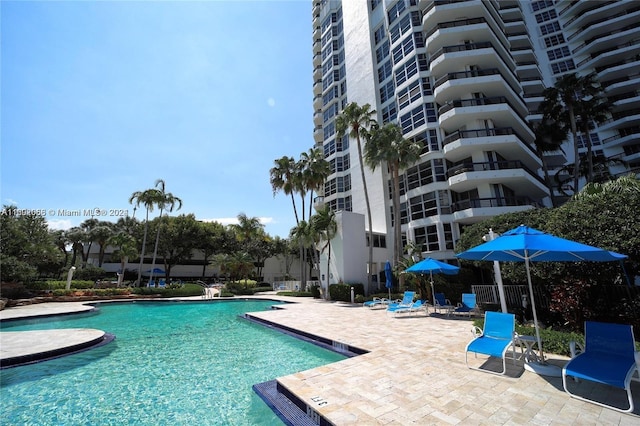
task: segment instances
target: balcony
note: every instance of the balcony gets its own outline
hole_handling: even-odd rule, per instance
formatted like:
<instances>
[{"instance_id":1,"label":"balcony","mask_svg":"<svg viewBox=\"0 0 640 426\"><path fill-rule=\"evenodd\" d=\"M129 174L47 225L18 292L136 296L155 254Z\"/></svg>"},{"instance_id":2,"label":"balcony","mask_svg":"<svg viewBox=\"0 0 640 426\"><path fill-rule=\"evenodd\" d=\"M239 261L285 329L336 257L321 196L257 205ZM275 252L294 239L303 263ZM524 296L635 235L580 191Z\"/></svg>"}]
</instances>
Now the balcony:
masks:
<instances>
[{"instance_id":1,"label":"balcony","mask_svg":"<svg viewBox=\"0 0 640 426\"><path fill-rule=\"evenodd\" d=\"M492 119L496 127L515 127L523 134L528 133L521 129L527 126L525 117L529 114L525 103L519 100L515 105L503 96L481 98L475 99L456 100L448 102L439 109L438 120L440 127L444 130L450 132L461 128L469 123L479 120Z\"/></svg>"},{"instance_id":2,"label":"balcony","mask_svg":"<svg viewBox=\"0 0 640 426\"><path fill-rule=\"evenodd\" d=\"M469 224L479 222L487 218L500 214L529 210L530 209L543 207L541 202L525 196L520 196L516 197L477 198L458 201L452 204L452 209L454 220L458 223Z\"/></svg>"},{"instance_id":3,"label":"balcony","mask_svg":"<svg viewBox=\"0 0 640 426\"><path fill-rule=\"evenodd\" d=\"M494 151L499 152L504 158L517 158L524 162L529 168L536 169L541 166L541 162L536 156L534 148L517 132L511 127L457 131L444 138L443 143L443 151L445 158L449 161L456 162L468 157L480 149L487 151Z\"/></svg>"}]
</instances>

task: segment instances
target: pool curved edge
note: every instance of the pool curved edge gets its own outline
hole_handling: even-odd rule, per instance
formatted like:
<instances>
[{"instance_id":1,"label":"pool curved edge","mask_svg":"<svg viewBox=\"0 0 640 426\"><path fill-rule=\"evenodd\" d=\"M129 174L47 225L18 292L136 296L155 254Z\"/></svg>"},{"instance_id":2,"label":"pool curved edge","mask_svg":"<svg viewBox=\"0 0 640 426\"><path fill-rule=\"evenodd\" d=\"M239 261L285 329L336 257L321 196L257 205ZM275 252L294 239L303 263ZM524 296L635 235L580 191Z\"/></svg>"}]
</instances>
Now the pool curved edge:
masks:
<instances>
[{"instance_id":1,"label":"pool curved edge","mask_svg":"<svg viewBox=\"0 0 640 426\"><path fill-rule=\"evenodd\" d=\"M40 350L13 356L9 356L0 358L0 369L4 369L42 362L61 357L75 354L97 348L105 345L115 340L116 335L99 330L93 330L102 334L97 337L92 336L77 343L58 346L47 350ZM41 333L53 335L60 330L46 330ZM28 333L23 331L18 333Z\"/></svg>"}]
</instances>

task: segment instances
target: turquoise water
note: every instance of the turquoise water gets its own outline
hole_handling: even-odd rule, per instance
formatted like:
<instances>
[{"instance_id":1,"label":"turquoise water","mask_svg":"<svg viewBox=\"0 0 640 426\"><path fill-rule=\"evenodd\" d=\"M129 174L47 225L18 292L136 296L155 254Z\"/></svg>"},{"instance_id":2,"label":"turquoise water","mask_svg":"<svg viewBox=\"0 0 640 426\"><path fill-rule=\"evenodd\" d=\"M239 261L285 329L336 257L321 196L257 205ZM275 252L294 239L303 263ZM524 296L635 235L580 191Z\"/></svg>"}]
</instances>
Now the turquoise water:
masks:
<instances>
[{"instance_id":1,"label":"turquoise water","mask_svg":"<svg viewBox=\"0 0 640 426\"><path fill-rule=\"evenodd\" d=\"M1 424L6 425L271 425L282 423L250 387L254 384L340 360L344 356L265 327L237 318L241 314L269 309L275 302L251 300L207 303L135 303L99 305L99 313L67 316L54 319L2 323L3 331L35 330L61 328L96 328L116 335L116 339L103 347L40 363L0 371Z\"/></svg>"}]
</instances>

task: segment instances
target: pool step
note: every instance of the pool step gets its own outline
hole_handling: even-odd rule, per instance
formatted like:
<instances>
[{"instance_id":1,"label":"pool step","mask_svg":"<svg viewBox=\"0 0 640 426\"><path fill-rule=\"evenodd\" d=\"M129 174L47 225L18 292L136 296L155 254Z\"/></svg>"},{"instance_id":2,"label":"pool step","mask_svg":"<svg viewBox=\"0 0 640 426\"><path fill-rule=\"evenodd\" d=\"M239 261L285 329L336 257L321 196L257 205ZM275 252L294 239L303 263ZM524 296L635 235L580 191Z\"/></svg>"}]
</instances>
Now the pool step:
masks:
<instances>
[{"instance_id":1,"label":"pool step","mask_svg":"<svg viewBox=\"0 0 640 426\"><path fill-rule=\"evenodd\" d=\"M312 426L329 424L324 418L320 418L315 421L302 409L284 394L278 390L277 380L272 380L266 382L253 385L253 389L278 416L286 425L293 426Z\"/></svg>"}]
</instances>

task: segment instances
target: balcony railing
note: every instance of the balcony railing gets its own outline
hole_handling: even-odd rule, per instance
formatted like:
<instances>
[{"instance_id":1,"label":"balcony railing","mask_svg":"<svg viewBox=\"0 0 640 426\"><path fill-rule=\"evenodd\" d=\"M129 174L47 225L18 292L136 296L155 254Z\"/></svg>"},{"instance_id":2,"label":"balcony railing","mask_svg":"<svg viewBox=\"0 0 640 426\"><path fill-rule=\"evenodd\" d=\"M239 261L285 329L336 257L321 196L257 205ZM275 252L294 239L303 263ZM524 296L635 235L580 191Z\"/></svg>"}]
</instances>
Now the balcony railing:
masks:
<instances>
[{"instance_id":1,"label":"balcony railing","mask_svg":"<svg viewBox=\"0 0 640 426\"><path fill-rule=\"evenodd\" d=\"M498 104L507 104L511 106L508 101L506 97L500 96L492 97L469 99L455 100L446 104L439 108L438 114L441 115L449 111L454 108L468 107L475 106L493 105Z\"/></svg>"},{"instance_id":2,"label":"balcony railing","mask_svg":"<svg viewBox=\"0 0 640 426\"><path fill-rule=\"evenodd\" d=\"M436 51L430 58L432 62L438 57L445 53L459 52L464 51L483 49L489 48L493 48L493 45L489 42L480 42L478 43L470 43L457 45L447 46L441 48Z\"/></svg>"},{"instance_id":3,"label":"balcony railing","mask_svg":"<svg viewBox=\"0 0 640 426\"><path fill-rule=\"evenodd\" d=\"M501 75L499 70L496 68L492 68L490 69L477 70L465 71L461 72L449 73L443 76L435 81L434 87L437 87L447 81L451 80L471 78L486 76L497 75Z\"/></svg>"},{"instance_id":4,"label":"balcony railing","mask_svg":"<svg viewBox=\"0 0 640 426\"><path fill-rule=\"evenodd\" d=\"M492 208L501 207L524 206L530 205L536 207L542 207L541 203L529 197L495 197L493 198L477 198L458 201L452 204L452 211L454 212L474 208Z\"/></svg>"},{"instance_id":5,"label":"balcony railing","mask_svg":"<svg viewBox=\"0 0 640 426\"><path fill-rule=\"evenodd\" d=\"M539 176L534 173L519 160L513 160L511 161L478 162L470 163L465 163L449 168L446 173L446 177L449 178L458 174L468 172L479 172L493 170L501 170L520 169L524 170L539 182L545 185L544 180Z\"/></svg>"},{"instance_id":6,"label":"balcony railing","mask_svg":"<svg viewBox=\"0 0 640 426\"><path fill-rule=\"evenodd\" d=\"M521 142L531 150L531 152L535 152L531 146L525 142L519 134L511 127L500 127L502 128L481 129L456 131L443 139L443 146L460 139L467 138L492 137L495 136L516 135Z\"/></svg>"}]
</instances>

